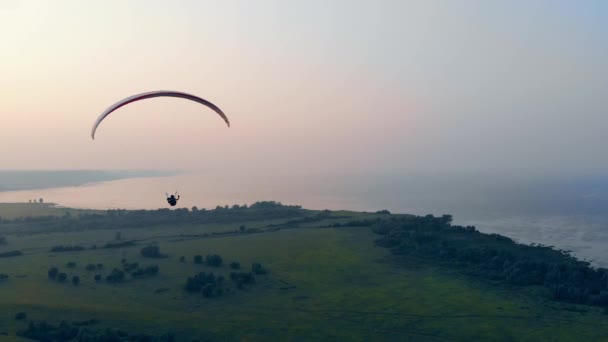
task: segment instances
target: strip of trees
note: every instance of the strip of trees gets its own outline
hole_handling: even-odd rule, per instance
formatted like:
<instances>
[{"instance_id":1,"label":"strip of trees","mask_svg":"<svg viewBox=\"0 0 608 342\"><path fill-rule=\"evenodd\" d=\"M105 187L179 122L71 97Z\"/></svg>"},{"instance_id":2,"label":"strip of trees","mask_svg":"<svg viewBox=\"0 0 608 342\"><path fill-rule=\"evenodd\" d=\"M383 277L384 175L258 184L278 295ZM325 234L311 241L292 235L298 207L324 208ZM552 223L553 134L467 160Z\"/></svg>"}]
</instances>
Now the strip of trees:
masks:
<instances>
[{"instance_id":1,"label":"strip of trees","mask_svg":"<svg viewBox=\"0 0 608 342\"><path fill-rule=\"evenodd\" d=\"M452 225L452 218L449 214L438 217L428 216L401 216L376 222L373 226L373 231L382 237L376 240L376 244L390 249L393 254L398 255L419 257L458 269L465 273L493 281L501 281L514 286L543 286L554 300L608 307L608 269L592 267L589 262L579 260L572 256L569 251L557 250L551 246L519 244L507 237L496 234L487 234L477 231L475 227Z\"/></svg>"}]
</instances>

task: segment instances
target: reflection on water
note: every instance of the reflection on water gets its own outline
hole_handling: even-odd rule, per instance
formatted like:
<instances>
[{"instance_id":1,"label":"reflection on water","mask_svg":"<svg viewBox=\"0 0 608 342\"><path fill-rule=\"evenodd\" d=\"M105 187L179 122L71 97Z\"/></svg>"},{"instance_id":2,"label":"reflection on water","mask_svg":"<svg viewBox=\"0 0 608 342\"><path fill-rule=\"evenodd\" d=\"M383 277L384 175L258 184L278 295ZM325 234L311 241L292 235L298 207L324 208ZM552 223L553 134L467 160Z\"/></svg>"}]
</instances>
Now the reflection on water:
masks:
<instances>
[{"instance_id":1,"label":"reflection on water","mask_svg":"<svg viewBox=\"0 0 608 342\"><path fill-rule=\"evenodd\" d=\"M388 209L394 212L420 214L453 214L457 224L473 224L481 231L501 233L523 243L541 243L571 250L579 257L592 260L597 265L608 266L608 214L604 213L605 197L602 187L592 187L586 183L579 187L558 188L554 186L532 187L506 184L487 186L470 182L444 181L443 185L435 181L380 179L366 179L354 177L310 176L291 175L287 177L270 174L261 176L219 173L208 174L192 173L168 177L146 178L136 178L89 184L84 186L22 191L0 192L0 202L26 202L30 199L43 197L45 201L68 207L104 209L154 209L167 207L165 193L179 191L181 198L177 207L213 208L218 205L247 204L262 200L274 200L289 204L297 204L309 209L344 209L360 211L372 211ZM589 194L592 190L596 200L589 203Z\"/></svg>"}]
</instances>

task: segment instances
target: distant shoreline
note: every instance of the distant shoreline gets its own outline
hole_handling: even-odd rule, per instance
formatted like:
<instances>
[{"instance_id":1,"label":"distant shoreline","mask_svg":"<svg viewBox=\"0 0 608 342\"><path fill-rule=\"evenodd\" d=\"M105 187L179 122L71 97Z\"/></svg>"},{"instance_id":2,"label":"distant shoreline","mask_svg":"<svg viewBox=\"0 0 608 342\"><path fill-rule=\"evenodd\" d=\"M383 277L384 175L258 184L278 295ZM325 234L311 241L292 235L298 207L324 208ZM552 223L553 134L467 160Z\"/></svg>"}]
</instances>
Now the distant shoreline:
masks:
<instances>
[{"instance_id":1,"label":"distant shoreline","mask_svg":"<svg viewBox=\"0 0 608 342\"><path fill-rule=\"evenodd\" d=\"M0 192L40 190L55 188L80 186L102 182L133 178L162 177L174 176L182 172L178 171L152 170L9 170L0 170Z\"/></svg>"}]
</instances>

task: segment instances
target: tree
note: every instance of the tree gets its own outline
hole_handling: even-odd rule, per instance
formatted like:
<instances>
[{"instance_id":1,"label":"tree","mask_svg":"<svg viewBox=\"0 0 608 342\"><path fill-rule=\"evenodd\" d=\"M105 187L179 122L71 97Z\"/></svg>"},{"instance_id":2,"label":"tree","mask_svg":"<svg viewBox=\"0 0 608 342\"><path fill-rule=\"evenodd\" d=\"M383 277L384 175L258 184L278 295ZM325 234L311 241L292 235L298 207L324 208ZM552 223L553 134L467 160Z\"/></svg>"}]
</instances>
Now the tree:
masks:
<instances>
[{"instance_id":1,"label":"tree","mask_svg":"<svg viewBox=\"0 0 608 342\"><path fill-rule=\"evenodd\" d=\"M123 281L125 277L125 273L121 270L114 268L111 273L110 275L106 276L106 281L110 283L114 283L121 282Z\"/></svg>"},{"instance_id":2,"label":"tree","mask_svg":"<svg viewBox=\"0 0 608 342\"><path fill-rule=\"evenodd\" d=\"M57 267L53 267L48 270L48 277L51 279L56 279L57 275L58 275L58 271Z\"/></svg>"},{"instance_id":3,"label":"tree","mask_svg":"<svg viewBox=\"0 0 608 342\"><path fill-rule=\"evenodd\" d=\"M233 269L240 269L240 263L238 262L231 262L230 264L230 268Z\"/></svg>"},{"instance_id":4,"label":"tree","mask_svg":"<svg viewBox=\"0 0 608 342\"><path fill-rule=\"evenodd\" d=\"M101 274L97 274L94 276L94 280L97 282L100 282L102 277L102 275Z\"/></svg>"},{"instance_id":5,"label":"tree","mask_svg":"<svg viewBox=\"0 0 608 342\"><path fill-rule=\"evenodd\" d=\"M18 312L15 316L15 320L25 320L27 318L27 314L24 312Z\"/></svg>"},{"instance_id":6,"label":"tree","mask_svg":"<svg viewBox=\"0 0 608 342\"><path fill-rule=\"evenodd\" d=\"M242 289L244 285L251 284L255 283L255 278L252 272L231 272L230 275L231 280L236 283L238 288Z\"/></svg>"},{"instance_id":7,"label":"tree","mask_svg":"<svg viewBox=\"0 0 608 342\"><path fill-rule=\"evenodd\" d=\"M65 282L67 279L67 274L62 272L57 275L57 280L60 282Z\"/></svg>"},{"instance_id":8,"label":"tree","mask_svg":"<svg viewBox=\"0 0 608 342\"><path fill-rule=\"evenodd\" d=\"M39 198L39 203L43 203L43 198Z\"/></svg>"},{"instance_id":9,"label":"tree","mask_svg":"<svg viewBox=\"0 0 608 342\"><path fill-rule=\"evenodd\" d=\"M245 232L246 228L246 227L245 225L241 225L239 228L239 229L241 233Z\"/></svg>"},{"instance_id":10,"label":"tree","mask_svg":"<svg viewBox=\"0 0 608 342\"><path fill-rule=\"evenodd\" d=\"M253 263L251 268L253 273L256 274L266 274L267 272L262 266L260 263L255 262Z\"/></svg>"},{"instance_id":11,"label":"tree","mask_svg":"<svg viewBox=\"0 0 608 342\"><path fill-rule=\"evenodd\" d=\"M73 276L72 279L73 286L74 285L76 286L79 285L80 280L79 276Z\"/></svg>"},{"instance_id":12,"label":"tree","mask_svg":"<svg viewBox=\"0 0 608 342\"><path fill-rule=\"evenodd\" d=\"M159 247L154 245L152 246L147 246L143 248L142 248L140 252L142 256L152 258L159 258L166 257L166 255L161 254L160 251Z\"/></svg>"},{"instance_id":13,"label":"tree","mask_svg":"<svg viewBox=\"0 0 608 342\"><path fill-rule=\"evenodd\" d=\"M184 263L185 261L185 256L181 256L179 260L180 262Z\"/></svg>"},{"instance_id":14,"label":"tree","mask_svg":"<svg viewBox=\"0 0 608 342\"><path fill-rule=\"evenodd\" d=\"M212 296L214 291L213 291L215 287L214 284L208 283L204 285L201 291L202 295L207 298Z\"/></svg>"},{"instance_id":15,"label":"tree","mask_svg":"<svg viewBox=\"0 0 608 342\"><path fill-rule=\"evenodd\" d=\"M202 264L203 263L203 259L201 255L195 255L194 258L194 263L198 264Z\"/></svg>"},{"instance_id":16,"label":"tree","mask_svg":"<svg viewBox=\"0 0 608 342\"><path fill-rule=\"evenodd\" d=\"M207 255L206 258L206 264L213 267L218 267L222 265L223 260L220 255L214 254L212 255Z\"/></svg>"}]
</instances>

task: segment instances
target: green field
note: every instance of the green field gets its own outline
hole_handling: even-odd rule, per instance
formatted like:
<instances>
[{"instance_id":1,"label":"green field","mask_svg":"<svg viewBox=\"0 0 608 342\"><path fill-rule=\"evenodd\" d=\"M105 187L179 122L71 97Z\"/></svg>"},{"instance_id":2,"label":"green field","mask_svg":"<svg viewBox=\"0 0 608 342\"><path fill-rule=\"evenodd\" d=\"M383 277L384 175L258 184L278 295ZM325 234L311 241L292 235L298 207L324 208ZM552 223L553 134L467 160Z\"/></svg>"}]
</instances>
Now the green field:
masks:
<instances>
[{"instance_id":1,"label":"green field","mask_svg":"<svg viewBox=\"0 0 608 342\"><path fill-rule=\"evenodd\" d=\"M248 234L216 235L211 233L237 230L243 222L193 225L163 225L146 228L120 229L123 240L137 240L137 246L117 249L90 249L74 252L50 253L50 247L58 245L101 245L114 239L117 230L111 228L68 232L39 232L35 234L6 234L8 242L0 251L21 250L25 255L11 258L0 258L0 271L11 277L0 284L0 332L8 333L2 340L20 340L15 333L27 326L27 321L14 320L16 312L26 312L29 319L53 322L99 319L95 328L113 328L156 335L172 331L178 341L204 340L235 341L430 341L438 340L475 341L604 341L608 340L608 317L599 308L556 303L535 295L534 291L490 284L463 276L452 270L431 265L424 260L395 261L387 249L374 246L376 235L367 227L318 228L330 222L343 222L349 218L375 217L374 213L333 212L327 220ZM267 275L258 275L252 287L212 298L187 293L183 288L186 278L202 271L228 276L231 270L226 264L237 260L246 269L254 262L259 262L269 271ZM123 258L143 265L158 264L161 272L155 278L129 279L121 284L95 283L92 272L84 270L87 263L103 263L107 274L112 267L119 267ZM0 204L0 216L4 218L46 215L64 216L66 210L45 205ZM49 280L46 271L54 265L71 275L79 275L82 281L78 286ZM224 265L218 268L192 263L192 256L214 254L223 256ZM168 257L161 259L143 258L139 249L149 244L157 244ZM245 223L248 228L261 228L286 222L287 218ZM72 270L65 267L69 260L78 263ZM78 216L80 211L69 209L72 215ZM185 255L187 263L178 262ZM157 294L156 289L169 289Z\"/></svg>"}]
</instances>

